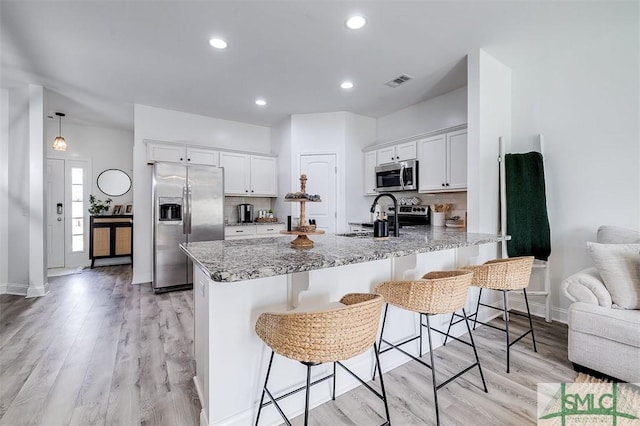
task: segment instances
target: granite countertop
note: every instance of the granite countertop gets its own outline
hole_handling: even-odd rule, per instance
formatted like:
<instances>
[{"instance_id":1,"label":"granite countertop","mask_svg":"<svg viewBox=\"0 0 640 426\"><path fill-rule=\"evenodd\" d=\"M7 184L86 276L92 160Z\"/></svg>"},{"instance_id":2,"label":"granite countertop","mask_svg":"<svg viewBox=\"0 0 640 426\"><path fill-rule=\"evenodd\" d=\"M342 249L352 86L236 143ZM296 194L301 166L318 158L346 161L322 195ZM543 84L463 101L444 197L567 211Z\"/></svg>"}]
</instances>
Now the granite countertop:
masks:
<instances>
[{"instance_id":1,"label":"granite countertop","mask_svg":"<svg viewBox=\"0 0 640 426\"><path fill-rule=\"evenodd\" d=\"M260 226L267 225L274 225L278 224L281 225L285 224L285 223L281 221L276 221L278 222L257 222L237 223L229 223L225 225L225 227L246 226L251 226L256 225Z\"/></svg>"},{"instance_id":2,"label":"granite countertop","mask_svg":"<svg viewBox=\"0 0 640 426\"><path fill-rule=\"evenodd\" d=\"M182 249L215 282L233 282L333 267L415 254L502 241L500 235L468 233L463 230L425 226L418 226L414 228L402 230L399 238L391 237L387 240L375 240L370 237L348 237L331 234L310 236L315 244L312 249L293 249L290 243L292 238L276 237L257 239L196 242L179 245Z\"/></svg>"}]
</instances>

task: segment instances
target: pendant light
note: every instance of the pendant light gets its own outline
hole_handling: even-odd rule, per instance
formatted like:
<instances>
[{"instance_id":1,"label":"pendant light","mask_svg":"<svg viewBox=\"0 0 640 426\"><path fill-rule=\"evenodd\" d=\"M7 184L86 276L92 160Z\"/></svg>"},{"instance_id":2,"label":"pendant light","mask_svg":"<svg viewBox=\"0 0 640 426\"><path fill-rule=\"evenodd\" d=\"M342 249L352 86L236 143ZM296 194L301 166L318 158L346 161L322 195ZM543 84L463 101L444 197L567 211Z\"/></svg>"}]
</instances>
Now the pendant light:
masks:
<instances>
[{"instance_id":1,"label":"pendant light","mask_svg":"<svg viewBox=\"0 0 640 426\"><path fill-rule=\"evenodd\" d=\"M61 132L61 120L65 115L64 113L56 112L55 111L55 115L59 117L59 136L56 137L52 145L52 149L59 151L66 151L67 149L67 144L64 138L62 137Z\"/></svg>"}]
</instances>

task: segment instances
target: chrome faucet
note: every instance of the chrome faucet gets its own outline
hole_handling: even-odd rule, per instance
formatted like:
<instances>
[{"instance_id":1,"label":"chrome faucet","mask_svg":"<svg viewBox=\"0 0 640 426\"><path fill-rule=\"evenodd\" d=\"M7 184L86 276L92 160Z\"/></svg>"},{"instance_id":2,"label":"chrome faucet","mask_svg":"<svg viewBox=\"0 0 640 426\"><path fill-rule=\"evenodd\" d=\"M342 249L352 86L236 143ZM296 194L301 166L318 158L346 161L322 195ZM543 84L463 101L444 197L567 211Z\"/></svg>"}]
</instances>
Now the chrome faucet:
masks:
<instances>
[{"instance_id":1,"label":"chrome faucet","mask_svg":"<svg viewBox=\"0 0 640 426\"><path fill-rule=\"evenodd\" d=\"M387 196L391 198L394 204L394 236L399 238L399 230L398 209L398 205L397 200L393 194L389 193L381 193L375 198L370 209L370 212L373 213L375 212L375 207L377 204L379 199L384 196Z\"/></svg>"}]
</instances>

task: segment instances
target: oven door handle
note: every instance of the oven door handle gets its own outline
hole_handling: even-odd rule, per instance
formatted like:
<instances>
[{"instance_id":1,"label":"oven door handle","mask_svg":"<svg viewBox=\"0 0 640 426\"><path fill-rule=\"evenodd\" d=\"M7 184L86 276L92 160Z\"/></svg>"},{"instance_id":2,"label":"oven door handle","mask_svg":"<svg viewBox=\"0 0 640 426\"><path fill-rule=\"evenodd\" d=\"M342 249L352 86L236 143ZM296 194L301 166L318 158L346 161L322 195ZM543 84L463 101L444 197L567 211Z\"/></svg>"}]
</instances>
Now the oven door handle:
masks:
<instances>
[{"instance_id":1,"label":"oven door handle","mask_svg":"<svg viewBox=\"0 0 640 426\"><path fill-rule=\"evenodd\" d=\"M404 163L401 163L400 172L400 183L403 191L405 188L405 182L404 177L405 171L405 167Z\"/></svg>"}]
</instances>

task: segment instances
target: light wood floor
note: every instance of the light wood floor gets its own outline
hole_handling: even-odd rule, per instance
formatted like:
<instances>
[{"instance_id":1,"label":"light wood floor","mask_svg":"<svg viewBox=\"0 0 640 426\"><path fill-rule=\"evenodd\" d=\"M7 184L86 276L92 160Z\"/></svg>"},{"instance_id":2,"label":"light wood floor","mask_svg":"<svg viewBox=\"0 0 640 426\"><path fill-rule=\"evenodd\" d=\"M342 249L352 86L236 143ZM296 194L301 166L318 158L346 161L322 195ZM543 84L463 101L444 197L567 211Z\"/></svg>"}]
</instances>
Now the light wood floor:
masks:
<instances>
[{"instance_id":1,"label":"light wood floor","mask_svg":"<svg viewBox=\"0 0 640 426\"><path fill-rule=\"evenodd\" d=\"M196 425L199 421L200 406L193 384L193 299L190 291L154 295L149 285L131 285L131 265L121 265L86 270L80 274L50 278L50 295L35 299L4 295L0 296L0 425ZM489 390L487 395L479 389L479 378L476 368L438 392L442 425L532 425L536 423L536 383L541 382L570 382L576 377L566 357L567 330L565 325L535 320L538 354L532 351L529 337L513 347L511 373L506 375L503 334L485 327L474 332ZM391 417L393 425L412 425L435 424L430 371L416 363L408 363L384 375L390 402ZM382 423L382 403L363 388L359 388L311 411L310 423L314 425L366 425ZM471 349L456 342L435 350L440 381L457 368L468 365ZM511 328L520 330L521 319L513 316ZM294 424L302 424L302 419L296 418Z\"/></svg>"}]
</instances>

